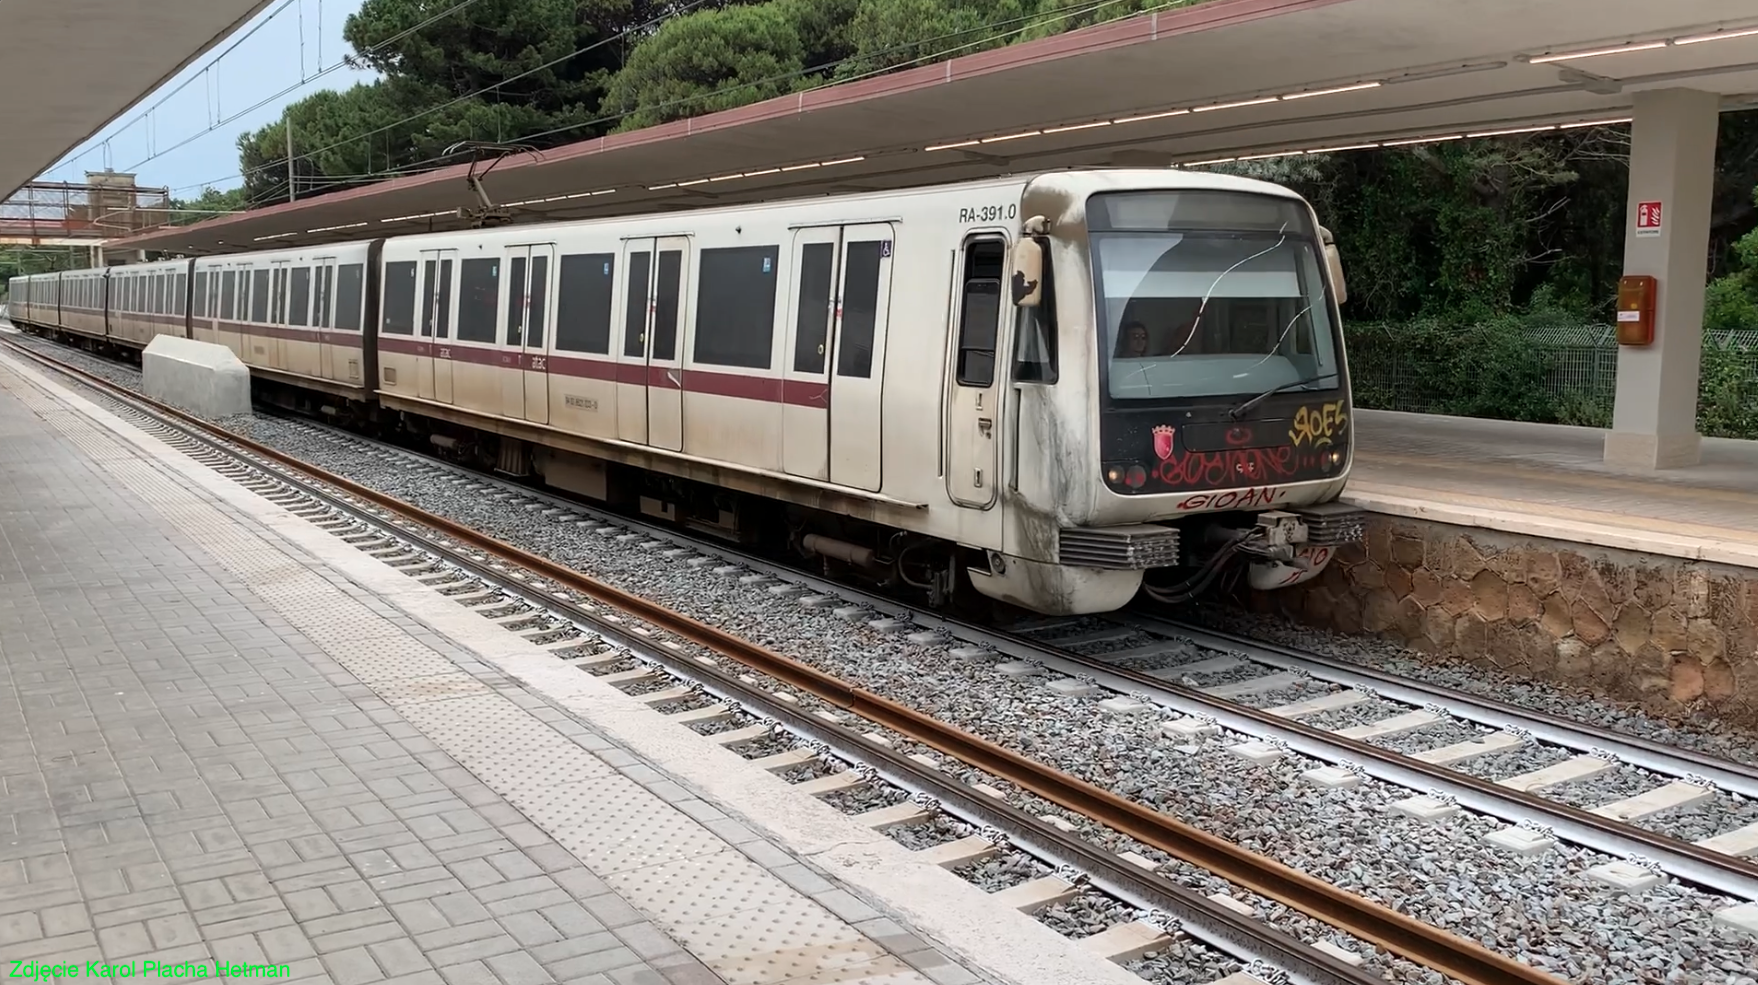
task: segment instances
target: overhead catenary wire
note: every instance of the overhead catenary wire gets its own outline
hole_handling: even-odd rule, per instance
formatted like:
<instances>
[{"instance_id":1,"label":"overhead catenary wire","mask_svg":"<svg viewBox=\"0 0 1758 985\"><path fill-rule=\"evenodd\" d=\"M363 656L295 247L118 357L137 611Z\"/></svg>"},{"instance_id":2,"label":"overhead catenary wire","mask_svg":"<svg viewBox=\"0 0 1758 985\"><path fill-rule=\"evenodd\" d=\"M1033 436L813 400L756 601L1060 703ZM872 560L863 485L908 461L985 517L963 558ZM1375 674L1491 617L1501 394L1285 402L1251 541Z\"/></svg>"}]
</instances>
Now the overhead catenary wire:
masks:
<instances>
[{"instance_id":1,"label":"overhead catenary wire","mask_svg":"<svg viewBox=\"0 0 1758 985\"><path fill-rule=\"evenodd\" d=\"M347 56L307 77L303 73L303 57L301 68L301 80L257 101L249 106L213 123L206 129L189 136L171 146L150 155L132 166L129 170L136 171L160 157L186 146L212 133L221 127L238 120L340 69L351 66L356 58L379 51L442 19L462 10L479 0L459 0L454 5L419 22L370 45L360 56ZM180 192L197 185L180 186ZM303 30L300 42L303 48ZM215 182L201 183L209 186Z\"/></svg>"},{"instance_id":2,"label":"overhead catenary wire","mask_svg":"<svg viewBox=\"0 0 1758 985\"><path fill-rule=\"evenodd\" d=\"M670 108L776 82L783 82L832 70L851 61L885 55L982 31L993 33L843 79L824 82L825 86L845 83L944 58L959 51L996 41L1058 18L1090 13L1125 1L1121 0L1077 0L1062 6L948 32L759 79L733 83L705 92L642 108L646 110ZM361 134L352 135L315 150L302 152L298 156L307 159L353 142L398 128L441 109L492 91L611 42L623 40L665 20L688 13L707 0L694 0L670 15L655 18L548 63ZM524 135L516 139L527 141L621 121L641 110L629 110ZM275 161L179 189L200 187L252 176L285 166L285 161ZM1102 23L1188 4L1196 0L1165 0L1150 7L1098 22ZM400 175L445 158L436 157L375 173L379 179Z\"/></svg>"}]
</instances>

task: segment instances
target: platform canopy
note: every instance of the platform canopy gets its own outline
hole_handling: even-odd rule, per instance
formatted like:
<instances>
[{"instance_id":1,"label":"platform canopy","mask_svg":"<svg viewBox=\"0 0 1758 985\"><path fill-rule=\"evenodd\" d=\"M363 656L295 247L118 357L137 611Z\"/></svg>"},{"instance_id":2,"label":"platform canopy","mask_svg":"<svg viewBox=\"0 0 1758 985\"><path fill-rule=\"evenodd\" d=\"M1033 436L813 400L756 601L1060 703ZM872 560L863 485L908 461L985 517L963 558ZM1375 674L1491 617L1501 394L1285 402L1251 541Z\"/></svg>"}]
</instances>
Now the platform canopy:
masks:
<instances>
[{"instance_id":1,"label":"platform canopy","mask_svg":"<svg viewBox=\"0 0 1758 985\"><path fill-rule=\"evenodd\" d=\"M0 0L0 179L0 199L4 199L75 148L246 23L267 4L268 0L148 0L118 3L114 0Z\"/></svg>"},{"instance_id":2,"label":"platform canopy","mask_svg":"<svg viewBox=\"0 0 1758 985\"><path fill-rule=\"evenodd\" d=\"M1758 105L1758 8L1749 0L1469 0L1216 0L632 132L499 160L482 182L489 199L519 222L592 217L928 184L1068 166L1159 166L1372 146L1626 120L1638 91L1679 88L1713 91L1726 109ZM472 219L458 211L480 205L466 181L472 165L462 165L114 242L113 247L197 253L228 252L466 227Z\"/></svg>"}]
</instances>

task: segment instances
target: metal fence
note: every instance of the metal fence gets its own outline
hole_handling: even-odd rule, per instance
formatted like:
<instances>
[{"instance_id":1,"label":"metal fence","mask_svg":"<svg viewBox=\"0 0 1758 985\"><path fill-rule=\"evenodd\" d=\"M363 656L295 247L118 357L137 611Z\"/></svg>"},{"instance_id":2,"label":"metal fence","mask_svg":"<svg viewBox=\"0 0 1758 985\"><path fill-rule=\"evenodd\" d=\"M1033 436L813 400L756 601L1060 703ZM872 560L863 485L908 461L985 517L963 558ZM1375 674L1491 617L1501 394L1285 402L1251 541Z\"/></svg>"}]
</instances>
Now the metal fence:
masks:
<instances>
[{"instance_id":1,"label":"metal fence","mask_svg":"<svg viewBox=\"0 0 1758 985\"><path fill-rule=\"evenodd\" d=\"M1533 350L1547 359L1551 367L1545 389L1559 403L1611 406L1616 388L1618 349L1615 326L1601 324L1527 326L1523 331ZM1423 355L1400 345L1399 325L1365 323L1346 326L1351 344L1351 370L1358 391L1367 395L1367 406L1422 413L1438 412L1434 395L1425 393L1417 378ZM1705 367L1713 362L1726 367L1736 377L1743 376L1740 396L1758 405L1758 330L1705 333Z\"/></svg>"}]
</instances>

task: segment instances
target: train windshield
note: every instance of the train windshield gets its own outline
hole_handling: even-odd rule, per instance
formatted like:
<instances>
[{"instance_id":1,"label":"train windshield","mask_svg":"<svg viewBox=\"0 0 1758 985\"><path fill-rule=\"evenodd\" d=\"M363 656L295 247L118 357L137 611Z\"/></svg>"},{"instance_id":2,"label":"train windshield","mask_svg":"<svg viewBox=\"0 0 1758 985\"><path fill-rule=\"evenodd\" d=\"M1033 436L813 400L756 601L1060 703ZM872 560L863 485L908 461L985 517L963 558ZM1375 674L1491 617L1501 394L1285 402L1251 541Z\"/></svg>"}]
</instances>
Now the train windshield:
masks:
<instances>
[{"instance_id":1,"label":"train windshield","mask_svg":"<svg viewBox=\"0 0 1758 985\"><path fill-rule=\"evenodd\" d=\"M1289 392L1335 389L1341 385L1337 334L1322 274L1324 260L1310 214L1298 200L1245 193L1204 190L1106 193L1093 196L1088 205L1099 331L1108 395L1114 401L1154 401L1255 395L1282 386Z\"/></svg>"}]
</instances>

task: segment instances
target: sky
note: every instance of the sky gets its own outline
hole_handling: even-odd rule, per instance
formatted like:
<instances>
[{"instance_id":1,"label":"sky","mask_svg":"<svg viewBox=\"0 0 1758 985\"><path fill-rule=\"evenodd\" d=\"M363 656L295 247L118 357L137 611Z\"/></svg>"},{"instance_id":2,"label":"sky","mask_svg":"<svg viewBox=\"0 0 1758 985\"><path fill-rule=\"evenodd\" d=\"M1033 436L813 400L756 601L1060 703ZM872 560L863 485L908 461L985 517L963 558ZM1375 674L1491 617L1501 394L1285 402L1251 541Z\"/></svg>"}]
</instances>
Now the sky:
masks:
<instances>
[{"instance_id":1,"label":"sky","mask_svg":"<svg viewBox=\"0 0 1758 985\"><path fill-rule=\"evenodd\" d=\"M236 137L279 119L283 107L323 88L342 89L374 78L373 72L353 70L339 63L351 50L341 37L344 20L359 9L363 0L273 0L248 25L203 55L165 85L129 109L91 139L39 176L39 180L83 182L85 171L112 170L136 173L139 186L170 188L173 197L192 198L206 185L225 190L240 184Z\"/></svg>"}]
</instances>

